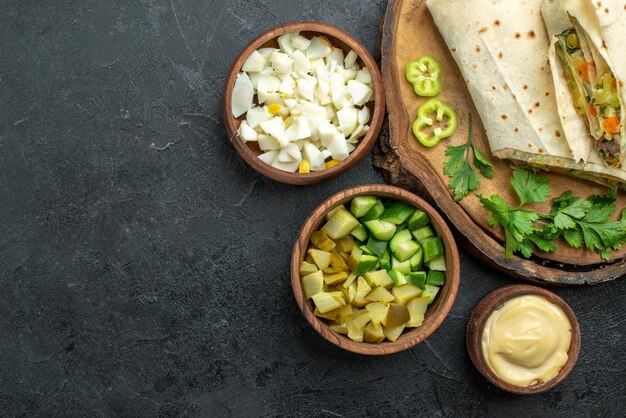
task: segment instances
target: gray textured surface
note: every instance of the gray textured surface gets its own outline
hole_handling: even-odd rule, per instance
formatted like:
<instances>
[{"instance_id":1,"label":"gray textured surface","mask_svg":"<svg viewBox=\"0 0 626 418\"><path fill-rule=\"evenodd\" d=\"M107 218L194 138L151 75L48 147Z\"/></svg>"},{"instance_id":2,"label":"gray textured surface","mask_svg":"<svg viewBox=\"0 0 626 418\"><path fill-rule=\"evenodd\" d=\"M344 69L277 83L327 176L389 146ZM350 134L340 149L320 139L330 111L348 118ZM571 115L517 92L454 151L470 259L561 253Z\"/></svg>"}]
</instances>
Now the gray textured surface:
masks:
<instances>
[{"instance_id":1,"label":"gray textured surface","mask_svg":"<svg viewBox=\"0 0 626 418\"><path fill-rule=\"evenodd\" d=\"M359 357L329 345L308 326L292 298L288 270L291 247L300 225L311 210L328 196L351 185L383 182L368 159L339 179L305 189L278 184L254 174L230 147L219 118L224 77L233 59L249 40L276 23L303 19L327 21L348 30L374 51L380 18L385 6L384 0L308 1L72 1L40 2L4 0L0 14L0 319L0 412L6 416L215 416L294 415L332 416L447 415L619 416L626 410L626 279L599 286L557 290L577 313L584 337L579 363L568 380L547 394L530 397L510 396L491 386L473 369L465 350L464 329L471 310L485 293L515 281L485 267L462 252L462 283L458 298L448 319L428 341L404 353L383 358ZM162 152L150 147L159 147L174 144Z\"/></svg>"}]
</instances>

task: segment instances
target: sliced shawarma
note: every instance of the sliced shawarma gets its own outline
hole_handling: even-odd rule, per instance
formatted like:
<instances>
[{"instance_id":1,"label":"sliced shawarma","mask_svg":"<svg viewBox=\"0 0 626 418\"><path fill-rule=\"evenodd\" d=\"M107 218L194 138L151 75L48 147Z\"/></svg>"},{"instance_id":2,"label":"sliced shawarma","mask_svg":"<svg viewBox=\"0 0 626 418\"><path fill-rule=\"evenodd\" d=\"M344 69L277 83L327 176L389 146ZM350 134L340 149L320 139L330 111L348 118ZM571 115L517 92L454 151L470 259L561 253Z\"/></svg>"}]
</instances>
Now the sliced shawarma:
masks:
<instances>
[{"instance_id":1,"label":"sliced shawarma","mask_svg":"<svg viewBox=\"0 0 626 418\"><path fill-rule=\"evenodd\" d=\"M597 162L598 158L608 166L620 167L626 148L625 130L624 81L626 66L626 48L622 38L626 30L626 12L622 4L615 1L604 1L600 9L592 1L544 0L542 6L542 15L547 28L550 40L549 58L555 86L557 102L566 138L577 160ZM611 40L616 28L620 28L619 39ZM613 17L608 17L613 9Z\"/></svg>"},{"instance_id":2,"label":"sliced shawarma","mask_svg":"<svg viewBox=\"0 0 626 418\"><path fill-rule=\"evenodd\" d=\"M566 136L555 97L555 89L548 61L549 39L541 14L542 0L510 1L484 0L426 0L426 4L466 82L468 90L480 115L487 134L491 151L495 157L520 162L551 171L555 171L607 184L626 183L626 171L617 167L608 167L597 152L585 161L575 158Z\"/></svg>"}]
</instances>

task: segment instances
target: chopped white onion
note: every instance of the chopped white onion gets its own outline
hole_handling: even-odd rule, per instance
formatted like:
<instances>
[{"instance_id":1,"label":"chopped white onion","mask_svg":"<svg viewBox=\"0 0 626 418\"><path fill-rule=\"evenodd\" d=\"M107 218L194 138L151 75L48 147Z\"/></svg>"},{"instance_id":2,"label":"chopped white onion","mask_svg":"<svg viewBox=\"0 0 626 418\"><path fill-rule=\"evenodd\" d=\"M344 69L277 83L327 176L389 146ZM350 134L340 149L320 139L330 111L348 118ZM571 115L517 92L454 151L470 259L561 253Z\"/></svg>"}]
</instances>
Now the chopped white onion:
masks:
<instances>
[{"instance_id":1,"label":"chopped white onion","mask_svg":"<svg viewBox=\"0 0 626 418\"><path fill-rule=\"evenodd\" d=\"M325 158L320 150L316 146L312 144L307 142L305 143L303 148L302 153L303 158L309 161L312 169L315 169L324 166Z\"/></svg>"},{"instance_id":2,"label":"chopped white onion","mask_svg":"<svg viewBox=\"0 0 626 418\"><path fill-rule=\"evenodd\" d=\"M260 77L257 82L257 86L256 90L257 96L257 100L259 104L263 104L266 102L268 93L269 93L269 88L268 83L266 78L264 78Z\"/></svg>"},{"instance_id":3,"label":"chopped white onion","mask_svg":"<svg viewBox=\"0 0 626 418\"><path fill-rule=\"evenodd\" d=\"M279 93L267 93L266 99L266 103L268 106L272 104L278 104L282 106L283 106L284 102Z\"/></svg>"},{"instance_id":4,"label":"chopped white onion","mask_svg":"<svg viewBox=\"0 0 626 418\"><path fill-rule=\"evenodd\" d=\"M331 93L329 81L328 76L318 78L318 83L315 90L315 98L321 105L325 106L332 103Z\"/></svg>"},{"instance_id":5,"label":"chopped white onion","mask_svg":"<svg viewBox=\"0 0 626 418\"><path fill-rule=\"evenodd\" d=\"M286 146L289 142L285 136L285 130L286 128L284 120L280 116L276 116L269 120L259 123L264 132L277 140L281 146Z\"/></svg>"},{"instance_id":6,"label":"chopped white onion","mask_svg":"<svg viewBox=\"0 0 626 418\"><path fill-rule=\"evenodd\" d=\"M277 40L280 47L280 48L288 54L292 54L295 50L295 46L293 44L293 38L299 34L296 32L289 32L279 36Z\"/></svg>"},{"instance_id":7,"label":"chopped white onion","mask_svg":"<svg viewBox=\"0 0 626 418\"><path fill-rule=\"evenodd\" d=\"M323 156L324 160L325 160L331 157L332 155L332 153L327 149L325 149L321 151L321 155Z\"/></svg>"},{"instance_id":8,"label":"chopped white onion","mask_svg":"<svg viewBox=\"0 0 626 418\"><path fill-rule=\"evenodd\" d=\"M292 38L292 45L297 49L301 51L305 50L310 46L311 42L310 40L298 34Z\"/></svg>"},{"instance_id":9,"label":"chopped white onion","mask_svg":"<svg viewBox=\"0 0 626 418\"><path fill-rule=\"evenodd\" d=\"M296 98L305 99L309 101L314 101L315 88L316 82L315 83L309 78L304 78L304 77L297 80L296 85Z\"/></svg>"},{"instance_id":10,"label":"chopped white onion","mask_svg":"<svg viewBox=\"0 0 626 418\"><path fill-rule=\"evenodd\" d=\"M258 77L257 86L257 98L260 105L265 102L268 93L273 93L278 91L282 82L277 76L273 75L266 75L262 74Z\"/></svg>"},{"instance_id":11,"label":"chopped white onion","mask_svg":"<svg viewBox=\"0 0 626 418\"><path fill-rule=\"evenodd\" d=\"M351 107L346 107L341 110L337 112L337 116L339 123L339 127L345 137L350 136L355 129L357 125L358 119L358 109Z\"/></svg>"},{"instance_id":12,"label":"chopped white onion","mask_svg":"<svg viewBox=\"0 0 626 418\"><path fill-rule=\"evenodd\" d=\"M296 160L292 162L279 162L277 158L271 165L276 168L282 170L282 171L293 172L297 171L300 164L301 160Z\"/></svg>"},{"instance_id":13,"label":"chopped white onion","mask_svg":"<svg viewBox=\"0 0 626 418\"><path fill-rule=\"evenodd\" d=\"M274 70L278 74L289 74L292 70L294 60L288 54L275 51L270 57L270 61Z\"/></svg>"},{"instance_id":14,"label":"chopped white onion","mask_svg":"<svg viewBox=\"0 0 626 418\"><path fill-rule=\"evenodd\" d=\"M335 107L340 110L343 106L343 102L345 98L347 91L342 74L335 73L331 75L329 82L330 91L331 91L332 102Z\"/></svg>"},{"instance_id":15,"label":"chopped white onion","mask_svg":"<svg viewBox=\"0 0 626 418\"><path fill-rule=\"evenodd\" d=\"M259 156L259 160L260 159L267 164L271 165L274 161L278 155L279 151L275 150L271 151L268 151L260 155Z\"/></svg>"},{"instance_id":16,"label":"chopped white onion","mask_svg":"<svg viewBox=\"0 0 626 418\"><path fill-rule=\"evenodd\" d=\"M358 56L355 51L351 50L350 50L346 56L344 60L344 67L347 68L351 68L355 63L358 57Z\"/></svg>"},{"instance_id":17,"label":"chopped white onion","mask_svg":"<svg viewBox=\"0 0 626 418\"><path fill-rule=\"evenodd\" d=\"M306 117L307 116L314 116L322 118L326 118L326 109L322 106L316 103L309 101L303 100L299 102L301 106Z\"/></svg>"},{"instance_id":18,"label":"chopped white onion","mask_svg":"<svg viewBox=\"0 0 626 418\"><path fill-rule=\"evenodd\" d=\"M247 72L260 72L265 68L266 60L258 51L253 51L253 53L247 58L242 67L242 71Z\"/></svg>"},{"instance_id":19,"label":"chopped white onion","mask_svg":"<svg viewBox=\"0 0 626 418\"><path fill-rule=\"evenodd\" d=\"M332 154L333 159L340 161L342 161L347 158L349 154L348 145L344 136L339 133L333 137L333 138L328 144L327 148Z\"/></svg>"},{"instance_id":20,"label":"chopped white onion","mask_svg":"<svg viewBox=\"0 0 626 418\"><path fill-rule=\"evenodd\" d=\"M232 103L233 113L236 117L246 114L246 119L239 124L238 133L244 142L256 141L263 153L258 157L264 162L284 171L294 172L298 170L302 161L307 161L311 171L321 171L326 169L326 162L330 159L344 161L358 144L359 139L369 131L370 109L364 105L373 97L372 77L368 69L359 67L357 54L351 50L346 54L341 48L333 47L326 37L320 36L308 39L297 32L282 34L278 39L279 48L262 48L252 53L245 61L235 83Z\"/></svg>"},{"instance_id":21,"label":"chopped white onion","mask_svg":"<svg viewBox=\"0 0 626 418\"><path fill-rule=\"evenodd\" d=\"M334 62L336 66L338 64L336 63L343 64L344 60L344 53L342 49L340 48L334 48L329 54L327 58L327 60Z\"/></svg>"},{"instance_id":22,"label":"chopped white onion","mask_svg":"<svg viewBox=\"0 0 626 418\"><path fill-rule=\"evenodd\" d=\"M331 46L329 41L325 38L321 37L313 37L309 46L306 51L306 54L309 59L314 60L325 57L330 54L331 50Z\"/></svg>"},{"instance_id":23,"label":"chopped white onion","mask_svg":"<svg viewBox=\"0 0 626 418\"><path fill-rule=\"evenodd\" d=\"M242 121L239 127L239 134L241 137L245 142L253 141L257 141L258 135L258 134L245 120L243 121Z\"/></svg>"},{"instance_id":24,"label":"chopped white onion","mask_svg":"<svg viewBox=\"0 0 626 418\"><path fill-rule=\"evenodd\" d=\"M297 160L301 160L301 153L296 144L291 143L287 145L281 149L278 155L277 160L280 162L292 162Z\"/></svg>"},{"instance_id":25,"label":"chopped white onion","mask_svg":"<svg viewBox=\"0 0 626 418\"><path fill-rule=\"evenodd\" d=\"M269 76L274 74L273 68L269 67L265 67L263 70L257 73L250 73L249 76L252 83L253 87L255 90L257 89L258 81L261 78Z\"/></svg>"},{"instance_id":26,"label":"chopped white onion","mask_svg":"<svg viewBox=\"0 0 626 418\"><path fill-rule=\"evenodd\" d=\"M258 135L258 137L257 141L259 146L262 151L271 151L280 150L281 146L279 142L274 138L268 135L260 134L262 135Z\"/></svg>"},{"instance_id":27,"label":"chopped white onion","mask_svg":"<svg viewBox=\"0 0 626 418\"><path fill-rule=\"evenodd\" d=\"M319 58L321 59L314 60L311 64L312 68L311 72L313 76L317 77L318 79L323 76L329 77L328 76L329 74L324 59Z\"/></svg>"},{"instance_id":28,"label":"chopped white onion","mask_svg":"<svg viewBox=\"0 0 626 418\"><path fill-rule=\"evenodd\" d=\"M333 138L340 133L335 125L325 120L318 125L319 138L322 146L327 147Z\"/></svg>"},{"instance_id":29,"label":"chopped white onion","mask_svg":"<svg viewBox=\"0 0 626 418\"><path fill-rule=\"evenodd\" d=\"M284 80L283 80L278 90L281 93L289 95L293 95L295 90L295 80L292 78L288 78Z\"/></svg>"},{"instance_id":30,"label":"chopped white onion","mask_svg":"<svg viewBox=\"0 0 626 418\"><path fill-rule=\"evenodd\" d=\"M248 74L244 72L238 74L234 86L232 96L231 110L235 118L237 118L251 109L253 105L254 90Z\"/></svg>"},{"instance_id":31,"label":"chopped white onion","mask_svg":"<svg viewBox=\"0 0 626 418\"><path fill-rule=\"evenodd\" d=\"M270 56L274 51L278 51L280 49L272 48L268 48L261 48L257 50L264 58L267 61L265 62L269 61L270 57Z\"/></svg>"},{"instance_id":32,"label":"chopped white onion","mask_svg":"<svg viewBox=\"0 0 626 418\"><path fill-rule=\"evenodd\" d=\"M255 129L260 125L260 123L268 120L272 118L272 115L268 112L266 107L260 107L256 106L249 110L246 115L246 120L249 126Z\"/></svg>"},{"instance_id":33,"label":"chopped white onion","mask_svg":"<svg viewBox=\"0 0 626 418\"><path fill-rule=\"evenodd\" d=\"M359 124L355 129L350 136L348 140L349 143L354 143L358 142L358 138L365 134L365 127L364 125L359 123Z\"/></svg>"},{"instance_id":34,"label":"chopped white onion","mask_svg":"<svg viewBox=\"0 0 626 418\"><path fill-rule=\"evenodd\" d=\"M362 68L364 69L359 70L356 75L355 80L365 84L371 84L372 82L371 74L367 68Z\"/></svg>"},{"instance_id":35,"label":"chopped white onion","mask_svg":"<svg viewBox=\"0 0 626 418\"><path fill-rule=\"evenodd\" d=\"M354 105L360 106L365 104L370 98L373 92L372 88L363 83L359 81L354 80L350 80L347 84L347 89L351 96L353 101Z\"/></svg>"},{"instance_id":36,"label":"chopped white onion","mask_svg":"<svg viewBox=\"0 0 626 418\"><path fill-rule=\"evenodd\" d=\"M333 74L337 69L337 62L333 61L328 61L326 67L329 74Z\"/></svg>"},{"instance_id":37,"label":"chopped white onion","mask_svg":"<svg viewBox=\"0 0 626 418\"><path fill-rule=\"evenodd\" d=\"M311 63L309 59L305 55L302 51L298 50L291 56L294 60L293 66L293 70L298 76L309 73L311 70Z\"/></svg>"},{"instance_id":38,"label":"chopped white onion","mask_svg":"<svg viewBox=\"0 0 626 418\"><path fill-rule=\"evenodd\" d=\"M294 122L289 126L285 132L285 134L290 141L295 141L308 138L311 136L311 130L308 121L305 117L300 116L295 118Z\"/></svg>"},{"instance_id":39,"label":"chopped white onion","mask_svg":"<svg viewBox=\"0 0 626 418\"><path fill-rule=\"evenodd\" d=\"M370 116L370 112L369 108L366 106L359 110L358 117L358 123L361 124L365 124L369 122Z\"/></svg>"},{"instance_id":40,"label":"chopped white onion","mask_svg":"<svg viewBox=\"0 0 626 418\"><path fill-rule=\"evenodd\" d=\"M351 69L345 69L342 73L344 80L345 83L356 78L356 71L355 71Z\"/></svg>"}]
</instances>

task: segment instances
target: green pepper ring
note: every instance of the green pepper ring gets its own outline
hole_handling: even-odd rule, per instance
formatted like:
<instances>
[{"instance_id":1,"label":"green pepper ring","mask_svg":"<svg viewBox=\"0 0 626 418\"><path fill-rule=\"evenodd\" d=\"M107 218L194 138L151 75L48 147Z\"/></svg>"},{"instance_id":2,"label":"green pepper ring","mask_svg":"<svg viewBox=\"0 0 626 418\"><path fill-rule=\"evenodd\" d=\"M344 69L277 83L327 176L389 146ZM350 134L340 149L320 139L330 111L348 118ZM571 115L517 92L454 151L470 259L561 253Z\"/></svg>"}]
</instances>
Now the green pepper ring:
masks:
<instances>
[{"instance_id":1,"label":"green pepper ring","mask_svg":"<svg viewBox=\"0 0 626 418\"><path fill-rule=\"evenodd\" d=\"M427 97L433 97L440 93L442 88L441 79L441 67L438 61L429 55L424 55L419 58L408 63L405 70L407 80L412 83L414 91L417 95ZM426 73L430 74L427 76L423 75Z\"/></svg>"},{"instance_id":2,"label":"green pepper ring","mask_svg":"<svg viewBox=\"0 0 626 418\"><path fill-rule=\"evenodd\" d=\"M413 133L420 143L427 147L433 147L439 143L441 139L447 138L455 132L457 125L457 119L454 110L449 106L437 99L430 99L419 107L417 113L417 117L413 123L412 127ZM423 132L423 128L433 125L434 121L429 115L435 113L435 119L439 122L443 121L443 117L446 116L447 120L444 130L439 127L434 128L432 137Z\"/></svg>"}]
</instances>

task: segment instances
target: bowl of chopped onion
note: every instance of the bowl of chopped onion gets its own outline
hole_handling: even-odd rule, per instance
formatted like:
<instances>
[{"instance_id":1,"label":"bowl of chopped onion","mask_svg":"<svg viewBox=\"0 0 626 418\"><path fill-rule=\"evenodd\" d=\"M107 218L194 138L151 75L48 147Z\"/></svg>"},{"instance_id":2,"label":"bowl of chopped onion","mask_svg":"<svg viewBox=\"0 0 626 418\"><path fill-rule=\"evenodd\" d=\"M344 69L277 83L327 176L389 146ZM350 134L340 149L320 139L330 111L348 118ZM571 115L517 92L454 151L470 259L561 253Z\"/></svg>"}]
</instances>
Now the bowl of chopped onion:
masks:
<instances>
[{"instance_id":1,"label":"bowl of chopped onion","mask_svg":"<svg viewBox=\"0 0 626 418\"><path fill-rule=\"evenodd\" d=\"M223 98L223 121L231 142L245 161L257 171L279 182L300 185L313 184L336 176L350 169L369 153L382 127L385 105L382 77L376 63L366 48L350 34L334 26L318 22L296 22L281 25L266 31L251 42L239 55L232 66L226 80Z\"/></svg>"}]
</instances>

